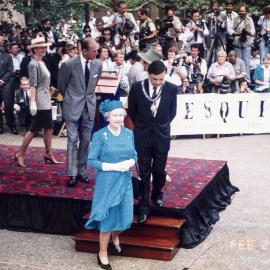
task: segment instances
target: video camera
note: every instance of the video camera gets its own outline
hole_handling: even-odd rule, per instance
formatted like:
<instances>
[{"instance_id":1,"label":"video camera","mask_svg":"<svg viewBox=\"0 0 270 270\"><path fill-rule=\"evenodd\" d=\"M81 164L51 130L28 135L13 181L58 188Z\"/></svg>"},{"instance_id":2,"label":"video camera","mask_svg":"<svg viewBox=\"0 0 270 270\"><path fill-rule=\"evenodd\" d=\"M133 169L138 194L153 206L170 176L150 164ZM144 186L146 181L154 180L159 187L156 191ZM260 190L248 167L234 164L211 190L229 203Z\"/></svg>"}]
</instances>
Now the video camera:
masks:
<instances>
[{"instance_id":1,"label":"video camera","mask_svg":"<svg viewBox=\"0 0 270 270\"><path fill-rule=\"evenodd\" d=\"M199 83L203 82L204 75L200 72L200 70L201 58L196 59L193 63L193 73L191 75L191 79L193 83Z\"/></svg>"},{"instance_id":2,"label":"video camera","mask_svg":"<svg viewBox=\"0 0 270 270\"><path fill-rule=\"evenodd\" d=\"M135 25L128 19L126 19L122 27L118 29L118 34L119 32L120 36L129 36L133 29L134 29Z\"/></svg>"},{"instance_id":3,"label":"video camera","mask_svg":"<svg viewBox=\"0 0 270 270\"><path fill-rule=\"evenodd\" d=\"M220 15L221 11L221 9L216 9L212 10L212 11L215 17L218 17Z\"/></svg>"},{"instance_id":4,"label":"video camera","mask_svg":"<svg viewBox=\"0 0 270 270\"><path fill-rule=\"evenodd\" d=\"M220 83L220 92L222 93L226 93L230 92L231 88L230 90L231 80L227 77L229 76L223 76L222 81Z\"/></svg>"},{"instance_id":5,"label":"video camera","mask_svg":"<svg viewBox=\"0 0 270 270\"><path fill-rule=\"evenodd\" d=\"M204 28L205 27L204 24L207 23L203 20L199 20L201 21L196 21L195 26L196 24L196 27L200 28Z\"/></svg>"},{"instance_id":6,"label":"video camera","mask_svg":"<svg viewBox=\"0 0 270 270\"><path fill-rule=\"evenodd\" d=\"M173 27L173 23L172 25L173 20L173 16L165 16L165 17L161 19L157 19L156 22L156 27L158 31L162 33L166 33L169 29Z\"/></svg>"},{"instance_id":7,"label":"video camera","mask_svg":"<svg viewBox=\"0 0 270 270\"><path fill-rule=\"evenodd\" d=\"M240 34L239 40L242 42L245 42L247 40L247 36L251 34L244 28L243 28Z\"/></svg>"}]
</instances>

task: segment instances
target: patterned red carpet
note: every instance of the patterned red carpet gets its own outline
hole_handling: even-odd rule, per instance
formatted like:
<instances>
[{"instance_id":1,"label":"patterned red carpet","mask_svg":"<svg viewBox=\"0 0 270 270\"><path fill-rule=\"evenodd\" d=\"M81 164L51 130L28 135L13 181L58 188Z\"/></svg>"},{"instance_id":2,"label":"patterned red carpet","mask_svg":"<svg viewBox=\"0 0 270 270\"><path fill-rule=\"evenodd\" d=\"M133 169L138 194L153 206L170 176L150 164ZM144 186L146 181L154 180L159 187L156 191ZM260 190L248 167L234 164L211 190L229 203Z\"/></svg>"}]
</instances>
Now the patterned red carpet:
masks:
<instances>
[{"instance_id":1,"label":"patterned red carpet","mask_svg":"<svg viewBox=\"0 0 270 270\"><path fill-rule=\"evenodd\" d=\"M65 184L66 180L65 169L66 151L62 150L55 150L55 154L58 160L65 162L62 164L45 164L43 158L44 152L44 148L34 147L28 147L25 163L27 167L23 168L18 167L14 160L15 153L18 151L18 146L0 145L1 156L0 157L0 193L9 194L15 194L34 195L42 197L77 199L89 201L92 197L95 177L95 171L89 167L89 176L91 180L90 184L79 183L76 188L68 188ZM167 171L171 178L172 182L166 182L164 190L164 207L169 208L184 209L196 198L205 187L225 165L226 161L220 161L178 158L169 158L167 165Z\"/></svg>"}]
</instances>

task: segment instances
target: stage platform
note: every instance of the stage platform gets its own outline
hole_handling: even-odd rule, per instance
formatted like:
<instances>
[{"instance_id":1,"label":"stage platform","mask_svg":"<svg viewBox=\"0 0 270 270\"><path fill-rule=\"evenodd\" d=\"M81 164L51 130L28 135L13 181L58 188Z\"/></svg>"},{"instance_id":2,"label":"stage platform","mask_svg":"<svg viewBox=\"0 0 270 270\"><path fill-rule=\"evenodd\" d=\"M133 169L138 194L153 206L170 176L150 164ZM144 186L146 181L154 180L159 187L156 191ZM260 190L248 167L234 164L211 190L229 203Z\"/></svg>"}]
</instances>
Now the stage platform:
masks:
<instances>
[{"instance_id":1,"label":"stage platform","mask_svg":"<svg viewBox=\"0 0 270 270\"><path fill-rule=\"evenodd\" d=\"M74 188L66 187L65 165L66 151L62 150L55 150L56 158L64 162L63 164L45 164L43 158L45 148L29 147L25 161L27 168L20 168L14 161L15 153L19 151L17 146L0 145L0 228L19 231L27 231L71 235L83 229L83 217L90 209L95 177L95 171L89 167L89 176L91 180L89 184L80 183ZM153 215L157 216L177 218L187 220L179 232L181 239L181 247L192 248L204 240L211 231L213 225L219 218L219 212L225 209L227 205L231 203L231 196L240 189L231 184L229 178L229 172L226 161L192 159L180 158L168 158L167 171L171 178L172 182L166 182L164 189L164 207L151 209Z\"/></svg>"}]
</instances>

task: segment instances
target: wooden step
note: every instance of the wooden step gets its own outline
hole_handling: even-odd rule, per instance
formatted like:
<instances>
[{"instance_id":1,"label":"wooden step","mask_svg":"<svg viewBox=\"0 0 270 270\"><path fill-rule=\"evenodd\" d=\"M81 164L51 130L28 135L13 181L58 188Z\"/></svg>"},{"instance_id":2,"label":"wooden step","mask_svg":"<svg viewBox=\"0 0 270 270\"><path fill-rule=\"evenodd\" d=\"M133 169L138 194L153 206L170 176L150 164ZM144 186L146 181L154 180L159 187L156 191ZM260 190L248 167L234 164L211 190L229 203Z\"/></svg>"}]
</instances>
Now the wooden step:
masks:
<instances>
[{"instance_id":1,"label":"wooden step","mask_svg":"<svg viewBox=\"0 0 270 270\"><path fill-rule=\"evenodd\" d=\"M178 251L177 247L180 241L180 238L174 239L167 239L158 235L154 237L136 234L128 230L119 236L120 239L122 250L121 254L117 254L112 243L109 244L108 250L109 254L114 255L118 255L132 257L153 259L160 260L168 261L172 259ZM99 250L99 232L94 230L88 230L90 231L79 232L74 238L76 243L75 247L77 251L92 253L97 253Z\"/></svg>"},{"instance_id":2,"label":"wooden step","mask_svg":"<svg viewBox=\"0 0 270 270\"><path fill-rule=\"evenodd\" d=\"M130 231L135 233L136 234L154 237L158 236L157 235L161 238L171 239L175 239L179 238L179 233L180 229L183 225L185 222L185 220L172 218L154 216L150 216L146 223L142 224L138 223L137 218L137 216L135 216L132 226L130 230Z\"/></svg>"},{"instance_id":3,"label":"wooden step","mask_svg":"<svg viewBox=\"0 0 270 270\"><path fill-rule=\"evenodd\" d=\"M174 239L178 238L180 229L184 225L185 221L184 219L179 219L166 217L154 216L150 216L148 220L143 224L138 223L136 214L134 217L133 223L129 231L130 234L143 235L147 236L156 237L157 235L161 238ZM85 223L88 219L90 215L88 214L84 216Z\"/></svg>"}]
</instances>

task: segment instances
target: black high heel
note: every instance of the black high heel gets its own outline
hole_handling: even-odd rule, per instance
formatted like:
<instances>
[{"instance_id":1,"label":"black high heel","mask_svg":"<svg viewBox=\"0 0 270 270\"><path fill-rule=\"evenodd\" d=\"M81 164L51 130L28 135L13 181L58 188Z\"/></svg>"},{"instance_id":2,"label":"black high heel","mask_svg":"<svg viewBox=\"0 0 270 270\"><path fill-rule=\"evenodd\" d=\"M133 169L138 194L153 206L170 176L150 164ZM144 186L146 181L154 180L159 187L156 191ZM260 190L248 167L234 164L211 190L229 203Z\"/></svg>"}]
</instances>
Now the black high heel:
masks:
<instances>
[{"instance_id":1,"label":"black high heel","mask_svg":"<svg viewBox=\"0 0 270 270\"><path fill-rule=\"evenodd\" d=\"M51 158L52 157L44 156L44 160L47 165L47 163L54 164L60 164L63 163L56 160Z\"/></svg>"},{"instance_id":2,"label":"black high heel","mask_svg":"<svg viewBox=\"0 0 270 270\"><path fill-rule=\"evenodd\" d=\"M108 270L112 270L112 268L110 264L109 263L107 264L103 264L100 259L99 254L97 254L97 258L98 264L102 269Z\"/></svg>"}]
</instances>

